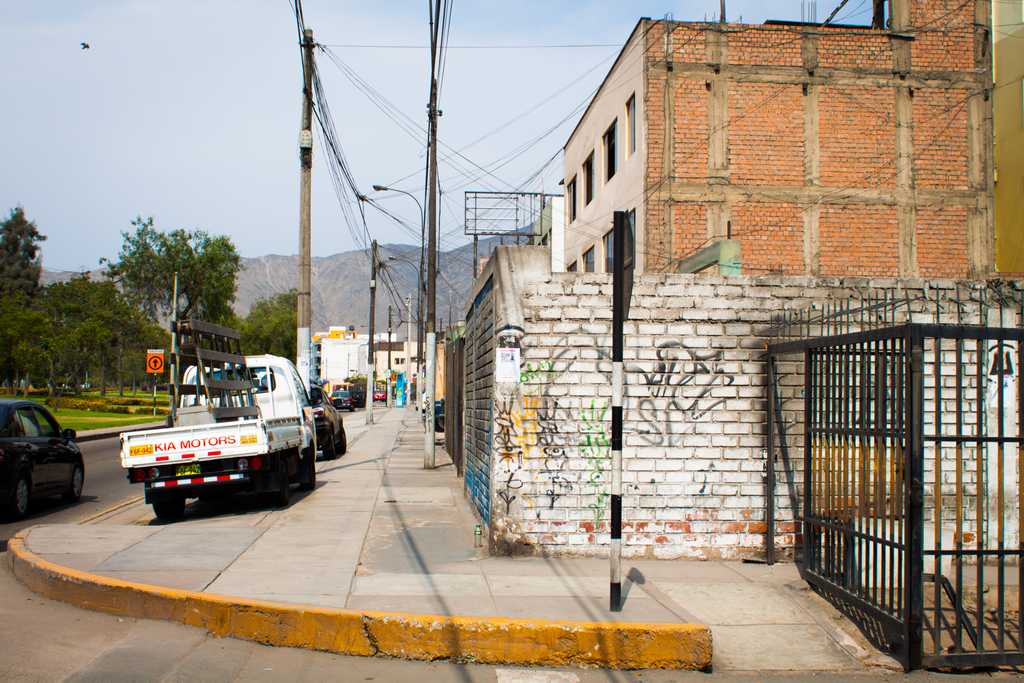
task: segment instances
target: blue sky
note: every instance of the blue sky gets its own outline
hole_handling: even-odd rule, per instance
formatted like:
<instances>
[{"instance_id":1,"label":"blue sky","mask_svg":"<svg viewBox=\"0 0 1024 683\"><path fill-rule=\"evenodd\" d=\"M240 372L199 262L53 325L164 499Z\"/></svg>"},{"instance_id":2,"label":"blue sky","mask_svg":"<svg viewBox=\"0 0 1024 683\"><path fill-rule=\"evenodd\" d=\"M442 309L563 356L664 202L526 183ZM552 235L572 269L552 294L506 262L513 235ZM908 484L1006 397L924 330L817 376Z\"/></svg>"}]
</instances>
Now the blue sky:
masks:
<instances>
[{"instance_id":1,"label":"blue sky","mask_svg":"<svg viewBox=\"0 0 1024 683\"><path fill-rule=\"evenodd\" d=\"M6 94L0 110L0 212L21 204L46 236L43 265L53 269L93 269L100 258L117 256L121 233L136 215L154 216L158 228L199 228L232 237L243 256L297 252L298 180L297 146L302 79L294 23L287 0L52 0L0 3L0 90ZM440 139L458 150L514 118L515 122L464 150L463 155L485 168L535 138L585 103L610 66L619 47L547 49L453 49L449 52L441 103ZM306 22L340 59L416 123L424 122L429 65L427 49L349 47L355 44L425 45L429 35L423 2L304 0ZM718 12L718 0L679 2L511 2L464 0L454 3L450 45L622 44L640 16L701 20ZM423 167L423 145L388 119L323 55L318 61L338 132L357 181L366 193L374 183L390 183ZM323 256L357 247L339 212L320 147L314 153L313 254ZM489 176L470 184L467 189L510 189L535 172L561 148L578 114ZM439 169L445 194L441 225L443 248L461 243L462 187L469 180L448 162ZM728 19L757 23L767 18L800 19L800 1L729 0ZM367 216L371 234L382 242L414 242L413 236L371 211ZM561 168L556 159L529 189L556 190ZM850 0L839 19L869 20L870 1ZM417 209L407 197L385 199L390 209L417 224ZM402 188L422 194L422 174L401 182ZM821 0L817 12L820 21L834 8L836 0Z\"/></svg>"}]
</instances>

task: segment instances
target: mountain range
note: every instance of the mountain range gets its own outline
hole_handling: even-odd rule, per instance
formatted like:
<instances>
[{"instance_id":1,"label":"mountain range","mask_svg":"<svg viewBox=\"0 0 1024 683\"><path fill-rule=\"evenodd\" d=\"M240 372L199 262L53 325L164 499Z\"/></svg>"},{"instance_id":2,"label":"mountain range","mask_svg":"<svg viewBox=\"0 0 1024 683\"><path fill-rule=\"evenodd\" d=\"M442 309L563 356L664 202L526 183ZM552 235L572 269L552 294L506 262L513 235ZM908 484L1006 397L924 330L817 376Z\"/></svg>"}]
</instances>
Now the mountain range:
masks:
<instances>
[{"instance_id":1,"label":"mountain range","mask_svg":"<svg viewBox=\"0 0 1024 683\"><path fill-rule=\"evenodd\" d=\"M357 330L366 331L368 321L370 265L369 250L353 250L312 259L312 298L313 332L326 331L329 326L355 326ZM405 297L411 297L415 315L420 250L418 246L399 244L378 245L379 258L383 264L378 279L375 319L378 331L387 331L388 305L392 307L394 329L404 338L406 331L398 322L404 319ZM298 281L298 255L270 255L256 257L242 257L233 309L241 316L246 315L256 301L296 288ZM436 316L440 327L446 327L449 320L461 320L472 283L472 243L438 254L438 266ZM80 273L71 271L44 270L40 278L43 285L66 280ZM479 255L486 258L498 239L480 239ZM93 271L93 277L102 277L101 270Z\"/></svg>"}]
</instances>

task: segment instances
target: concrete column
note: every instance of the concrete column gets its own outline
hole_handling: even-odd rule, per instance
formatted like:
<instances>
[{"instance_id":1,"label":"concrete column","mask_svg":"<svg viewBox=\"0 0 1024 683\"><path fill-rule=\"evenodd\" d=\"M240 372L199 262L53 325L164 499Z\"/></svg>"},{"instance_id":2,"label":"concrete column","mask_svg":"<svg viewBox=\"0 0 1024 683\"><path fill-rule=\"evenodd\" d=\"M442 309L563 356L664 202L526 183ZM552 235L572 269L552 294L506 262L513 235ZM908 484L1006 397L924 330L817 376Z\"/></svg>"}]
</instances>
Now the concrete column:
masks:
<instances>
[{"instance_id":1,"label":"concrete column","mask_svg":"<svg viewBox=\"0 0 1024 683\"><path fill-rule=\"evenodd\" d=\"M729 183L728 137L729 133L728 94L728 80L721 72L721 68L727 61L727 38L724 32L713 29L709 29L704 32L707 61L713 68L715 72L710 81L710 93L708 103L708 176L709 188L706 206L707 236L713 240L727 237L730 211L722 186Z\"/></svg>"},{"instance_id":2,"label":"concrete column","mask_svg":"<svg viewBox=\"0 0 1024 683\"><path fill-rule=\"evenodd\" d=\"M804 183L805 189L820 186L819 102L819 86L809 80L804 86L803 111L804 155ZM803 207L803 241L804 271L808 274L817 276L820 272L820 203L816 200L807 200ZM802 62L809 78L813 78L818 66L818 35L814 33L804 33L802 37Z\"/></svg>"}]
</instances>

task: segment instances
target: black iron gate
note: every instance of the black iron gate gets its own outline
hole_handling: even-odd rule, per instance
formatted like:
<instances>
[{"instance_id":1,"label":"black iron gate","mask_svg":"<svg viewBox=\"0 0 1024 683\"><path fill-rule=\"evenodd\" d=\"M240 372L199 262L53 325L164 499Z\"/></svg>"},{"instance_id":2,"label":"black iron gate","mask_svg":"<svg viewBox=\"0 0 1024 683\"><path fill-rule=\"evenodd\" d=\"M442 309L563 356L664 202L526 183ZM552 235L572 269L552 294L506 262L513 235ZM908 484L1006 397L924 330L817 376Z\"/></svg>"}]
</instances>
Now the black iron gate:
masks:
<instances>
[{"instance_id":1,"label":"black iron gate","mask_svg":"<svg viewBox=\"0 0 1024 683\"><path fill-rule=\"evenodd\" d=\"M775 456L787 443L779 413L780 363L803 378L801 427L802 465L800 569L805 579L856 622L870 639L898 655L908 669L929 666L967 667L1024 663L1024 599L1019 588L1024 582L1024 499L1021 495L1024 410L1024 384L1018 376L1024 360L1024 329L965 326L908 324L868 331L789 341L768 345L769 400L769 539L773 538Z\"/></svg>"}]
</instances>

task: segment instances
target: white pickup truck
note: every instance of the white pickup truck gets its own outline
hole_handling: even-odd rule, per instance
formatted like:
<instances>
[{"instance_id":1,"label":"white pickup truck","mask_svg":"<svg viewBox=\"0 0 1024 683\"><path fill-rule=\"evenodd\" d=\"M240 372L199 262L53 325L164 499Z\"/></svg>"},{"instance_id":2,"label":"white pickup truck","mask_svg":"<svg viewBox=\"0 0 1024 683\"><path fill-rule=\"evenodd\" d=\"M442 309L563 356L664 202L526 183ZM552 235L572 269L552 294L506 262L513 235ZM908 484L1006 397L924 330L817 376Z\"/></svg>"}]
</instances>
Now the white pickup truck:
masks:
<instances>
[{"instance_id":1,"label":"white pickup truck","mask_svg":"<svg viewBox=\"0 0 1024 683\"><path fill-rule=\"evenodd\" d=\"M214 422L201 394L182 395L177 408L177 426L121 434L121 461L131 482L144 484L146 502L152 505L157 518L172 520L183 516L188 498L208 499L239 492L274 492L277 504L285 507L290 501L291 484L297 481L303 491L315 488L316 441L314 420L308 394L294 366L288 359L270 355L246 356L245 361L253 380L258 414L240 417L232 421ZM195 367L190 367L183 375L186 381L195 381ZM217 381L217 377L209 377L211 384Z\"/></svg>"}]
</instances>

